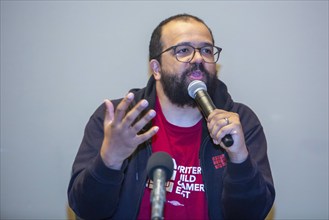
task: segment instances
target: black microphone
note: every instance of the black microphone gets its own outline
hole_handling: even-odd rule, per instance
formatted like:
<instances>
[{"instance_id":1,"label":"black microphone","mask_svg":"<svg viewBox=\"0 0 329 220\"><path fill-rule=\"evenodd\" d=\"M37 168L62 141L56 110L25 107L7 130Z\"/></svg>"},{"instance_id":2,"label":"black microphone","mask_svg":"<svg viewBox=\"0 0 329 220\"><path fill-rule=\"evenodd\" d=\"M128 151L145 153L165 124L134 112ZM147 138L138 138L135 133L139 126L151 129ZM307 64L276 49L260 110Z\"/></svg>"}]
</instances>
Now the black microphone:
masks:
<instances>
[{"instance_id":1,"label":"black microphone","mask_svg":"<svg viewBox=\"0 0 329 220\"><path fill-rule=\"evenodd\" d=\"M164 203L166 199L165 183L171 178L173 171L174 166L172 157L165 152L155 152L149 159L147 165L147 172L150 178L153 182L153 189L151 195L152 210L151 219L154 220L158 220L163 219L163 209Z\"/></svg>"},{"instance_id":2,"label":"black microphone","mask_svg":"<svg viewBox=\"0 0 329 220\"><path fill-rule=\"evenodd\" d=\"M204 115L207 119L209 115L213 110L217 109L216 108L209 95L207 92L207 88L205 83L199 80L194 80L189 84L188 89L188 93L196 102L201 109L201 110ZM222 138L222 142L224 143L226 147L228 147L232 146L234 142L232 137L229 133Z\"/></svg>"}]
</instances>

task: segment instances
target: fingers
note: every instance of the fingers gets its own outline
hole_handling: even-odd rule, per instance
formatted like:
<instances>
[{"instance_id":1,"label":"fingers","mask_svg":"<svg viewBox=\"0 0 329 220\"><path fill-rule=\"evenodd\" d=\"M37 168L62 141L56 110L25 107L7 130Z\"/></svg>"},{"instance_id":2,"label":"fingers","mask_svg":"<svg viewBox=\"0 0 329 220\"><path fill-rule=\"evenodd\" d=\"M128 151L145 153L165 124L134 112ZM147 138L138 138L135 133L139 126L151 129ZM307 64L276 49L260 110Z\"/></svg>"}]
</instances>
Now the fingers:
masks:
<instances>
[{"instance_id":1,"label":"fingers","mask_svg":"<svg viewBox=\"0 0 329 220\"><path fill-rule=\"evenodd\" d=\"M114 118L113 123L116 124L121 122L125 116L128 108L131 103L132 102L134 98L134 94L130 92L130 93L127 94L119 104L116 109L115 113L114 114Z\"/></svg>"},{"instance_id":2,"label":"fingers","mask_svg":"<svg viewBox=\"0 0 329 220\"><path fill-rule=\"evenodd\" d=\"M215 144L219 144L226 147L222 140L228 134L232 135L236 134L235 128L234 125L229 125L231 126L225 126L220 129L213 131L211 136L213 139ZM233 136L232 137L233 139Z\"/></svg>"},{"instance_id":3,"label":"fingers","mask_svg":"<svg viewBox=\"0 0 329 220\"><path fill-rule=\"evenodd\" d=\"M106 166L117 169L121 167L123 161L130 156L137 147L139 145L143 142L149 139L155 134L156 134L159 128L155 126L143 133L139 134L140 130L155 117L156 114L154 110L149 110L145 115L141 115L144 110L148 107L149 103L145 100L139 101L134 107L130 108L134 99L134 93L128 93L115 108L112 102L109 100L104 101L106 108L104 123L104 137L101 149L101 155Z\"/></svg>"},{"instance_id":4,"label":"fingers","mask_svg":"<svg viewBox=\"0 0 329 220\"><path fill-rule=\"evenodd\" d=\"M228 134L234 135L235 134L237 129L240 125L240 122L238 114L217 109L209 115L208 120L208 129L213 140L215 144L220 144L222 147L223 143L222 144L221 141L224 136Z\"/></svg>"},{"instance_id":5,"label":"fingers","mask_svg":"<svg viewBox=\"0 0 329 220\"><path fill-rule=\"evenodd\" d=\"M130 110L128 112L128 109L130 105L134 99L134 94L129 92L119 104L114 114L114 119L113 123L116 124L122 123L123 128L127 128L133 125L133 124L137 118L142 112L144 110L148 107L149 104L147 100L143 99L138 103ZM142 122L136 124L136 132L137 132L143 127L155 116L155 111L148 111L147 115L142 118Z\"/></svg>"},{"instance_id":6,"label":"fingers","mask_svg":"<svg viewBox=\"0 0 329 220\"><path fill-rule=\"evenodd\" d=\"M156 116L156 112L154 110L150 110L150 111L146 113L143 117L132 126L134 129L137 134L148 122L149 122Z\"/></svg>"},{"instance_id":7,"label":"fingers","mask_svg":"<svg viewBox=\"0 0 329 220\"><path fill-rule=\"evenodd\" d=\"M125 117L124 116L123 123L124 123L126 127L132 126L136 119L148 105L149 104L147 100L142 100L134 106L133 109L128 112ZM154 111L150 112L149 110L148 114L145 115L147 116L142 117L142 120L145 121L150 121L146 119L151 119L155 116L155 112Z\"/></svg>"},{"instance_id":8,"label":"fingers","mask_svg":"<svg viewBox=\"0 0 329 220\"><path fill-rule=\"evenodd\" d=\"M114 107L111 101L107 99L105 101L104 99L104 103L106 107L106 109L104 123L105 124L111 123L113 121L114 117Z\"/></svg>"},{"instance_id":9,"label":"fingers","mask_svg":"<svg viewBox=\"0 0 329 220\"><path fill-rule=\"evenodd\" d=\"M155 117L156 113L154 110L149 110L144 116L140 117L142 113L149 105L148 101L144 99L140 101L130 110L128 109L134 99L134 94L130 92L123 99L119 104L114 112L114 108L111 102L107 99L106 105L108 106L107 109L111 109L107 115L108 121L113 119L113 126L117 126L124 130L132 129L136 135L147 123L148 123ZM154 136L154 129L157 131L154 127L151 132ZM136 121L139 116L140 118ZM148 133L146 136L150 135Z\"/></svg>"},{"instance_id":10,"label":"fingers","mask_svg":"<svg viewBox=\"0 0 329 220\"><path fill-rule=\"evenodd\" d=\"M146 132L142 134L137 136L137 141L138 143L142 143L146 141L156 134L158 132L159 128L160 127L155 126L153 127Z\"/></svg>"}]
</instances>

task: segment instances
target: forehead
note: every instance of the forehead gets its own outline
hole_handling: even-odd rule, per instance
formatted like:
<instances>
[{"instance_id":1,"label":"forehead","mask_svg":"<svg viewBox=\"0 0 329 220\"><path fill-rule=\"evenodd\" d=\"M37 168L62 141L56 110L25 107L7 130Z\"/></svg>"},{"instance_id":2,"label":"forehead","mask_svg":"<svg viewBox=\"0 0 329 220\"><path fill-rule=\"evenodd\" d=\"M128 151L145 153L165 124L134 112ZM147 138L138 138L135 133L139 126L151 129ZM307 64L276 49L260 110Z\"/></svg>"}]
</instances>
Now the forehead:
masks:
<instances>
[{"instance_id":1,"label":"forehead","mask_svg":"<svg viewBox=\"0 0 329 220\"><path fill-rule=\"evenodd\" d=\"M190 19L191 20L183 21L172 21L167 24L164 27L163 25L161 39L164 48L175 45L185 42L186 43L191 43L191 45L196 46L207 43L208 44L212 44L213 40L211 35L208 29L203 23Z\"/></svg>"}]
</instances>

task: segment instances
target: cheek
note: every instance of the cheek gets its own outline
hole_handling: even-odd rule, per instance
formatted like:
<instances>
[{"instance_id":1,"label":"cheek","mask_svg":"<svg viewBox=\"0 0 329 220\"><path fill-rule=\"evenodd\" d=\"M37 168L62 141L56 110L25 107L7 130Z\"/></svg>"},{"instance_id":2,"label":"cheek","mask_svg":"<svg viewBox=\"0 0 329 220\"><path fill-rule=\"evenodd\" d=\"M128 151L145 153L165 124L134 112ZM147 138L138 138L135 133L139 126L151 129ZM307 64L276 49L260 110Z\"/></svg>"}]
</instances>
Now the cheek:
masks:
<instances>
[{"instance_id":1,"label":"cheek","mask_svg":"<svg viewBox=\"0 0 329 220\"><path fill-rule=\"evenodd\" d=\"M168 60L164 63L162 65L162 70L167 73L170 74L176 74L180 75L188 68L188 64L179 62L175 59L176 60Z\"/></svg>"},{"instance_id":2,"label":"cheek","mask_svg":"<svg viewBox=\"0 0 329 220\"><path fill-rule=\"evenodd\" d=\"M205 64L205 66L206 70L210 73L215 74L217 73L217 66L214 64L209 64L211 65Z\"/></svg>"}]
</instances>

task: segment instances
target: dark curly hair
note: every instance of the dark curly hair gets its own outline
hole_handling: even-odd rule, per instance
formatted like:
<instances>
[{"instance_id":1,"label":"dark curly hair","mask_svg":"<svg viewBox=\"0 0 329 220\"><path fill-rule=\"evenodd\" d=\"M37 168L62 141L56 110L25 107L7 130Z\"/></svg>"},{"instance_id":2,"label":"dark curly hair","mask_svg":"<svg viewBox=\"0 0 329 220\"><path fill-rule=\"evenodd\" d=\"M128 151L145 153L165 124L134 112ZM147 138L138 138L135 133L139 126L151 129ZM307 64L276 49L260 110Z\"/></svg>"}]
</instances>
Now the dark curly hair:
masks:
<instances>
[{"instance_id":1,"label":"dark curly hair","mask_svg":"<svg viewBox=\"0 0 329 220\"><path fill-rule=\"evenodd\" d=\"M207 26L203 20L195 16L188 14L183 13L185 14L178 14L170 17L162 21L154 30L151 36L150 44L149 45L149 61L153 59L159 60L157 61L161 64L161 60L156 56L162 52L163 48L163 46L161 40L162 30L163 26L170 22L175 20L178 21L183 21L194 20L199 22L205 25L209 31L211 35L213 44L214 44L214 40L213 35L211 29Z\"/></svg>"}]
</instances>

